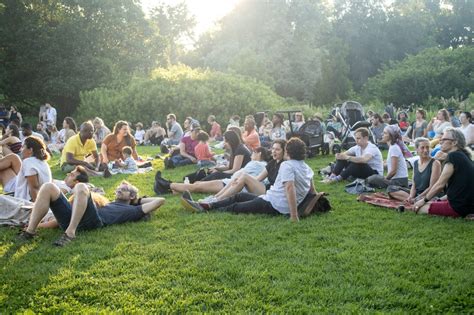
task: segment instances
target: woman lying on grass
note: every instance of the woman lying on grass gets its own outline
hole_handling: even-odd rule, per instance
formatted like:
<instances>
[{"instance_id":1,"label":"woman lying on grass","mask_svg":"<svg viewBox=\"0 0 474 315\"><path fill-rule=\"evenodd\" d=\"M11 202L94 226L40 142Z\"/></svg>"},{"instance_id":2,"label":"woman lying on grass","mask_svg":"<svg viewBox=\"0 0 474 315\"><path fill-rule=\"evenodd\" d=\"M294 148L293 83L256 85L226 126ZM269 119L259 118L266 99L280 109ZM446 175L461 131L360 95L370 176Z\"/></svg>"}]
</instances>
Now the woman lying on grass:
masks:
<instances>
[{"instance_id":1,"label":"woman lying on grass","mask_svg":"<svg viewBox=\"0 0 474 315\"><path fill-rule=\"evenodd\" d=\"M278 139L273 142L272 149L272 159L266 166L260 174L256 177L249 173L243 172L239 173L231 183L227 185L216 194L203 200L206 203L219 201L231 197L244 190L247 192L257 195L262 195L274 185L279 171L280 166L284 159L285 152L286 140Z\"/></svg>"},{"instance_id":2,"label":"woman lying on grass","mask_svg":"<svg viewBox=\"0 0 474 315\"><path fill-rule=\"evenodd\" d=\"M187 191L205 193L217 193L232 182L241 174L249 174L253 176L256 176L262 172L267 164L266 162L269 158L269 153L266 148L261 147L256 149L252 154L251 158L252 160L242 169L237 172L230 178L219 179L208 181L200 181L192 184L178 183L173 183L162 178L161 176L161 172L158 171L155 178L155 184L161 193L166 193L171 191L180 193Z\"/></svg>"},{"instance_id":3,"label":"woman lying on grass","mask_svg":"<svg viewBox=\"0 0 474 315\"><path fill-rule=\"evenodd\" d=\"M304 200L309 196L314 196L315 191L312 180L314 174L312 170L304 161L306 153L306 148L304 142L297 138L291 138L286 145L286 153L289 159L281 164L279 172L274 185L263 195L259 196L254 194L241 192L234 196L214 203L207 204L203 204L193 201L189 192L184 192L181 200L182 204L185 208L194 212L203 212L207 210L215 210L239 213L280 214L289 215L291 220L295 221L299 220L298 210L306 210L297 207L302 205Z\"/></svg>"}]
</instances>

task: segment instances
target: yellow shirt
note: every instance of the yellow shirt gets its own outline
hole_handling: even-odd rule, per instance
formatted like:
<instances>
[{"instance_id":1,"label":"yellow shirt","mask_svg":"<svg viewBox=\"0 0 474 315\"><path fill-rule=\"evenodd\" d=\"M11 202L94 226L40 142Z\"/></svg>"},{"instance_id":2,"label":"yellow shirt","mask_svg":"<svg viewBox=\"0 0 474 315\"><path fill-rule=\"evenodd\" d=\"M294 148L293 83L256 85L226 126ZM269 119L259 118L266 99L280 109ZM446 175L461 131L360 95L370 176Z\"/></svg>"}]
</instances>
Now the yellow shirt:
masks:
<instances>
[{"instance_id":1,"label":"yellow shirt","mask_svg":"<svg viewBox=\"0 0 474 315\"><path fill-rule=\"evenodd\" d=\"M81 161L84 161L86 156L97 150L96 142L92 139L86 140L85 144L82 144L79 133L68 139L62 151L61 161L61 165L67 162L67 153L72 153L74 158Z\"/></svg>"}]
</instances>

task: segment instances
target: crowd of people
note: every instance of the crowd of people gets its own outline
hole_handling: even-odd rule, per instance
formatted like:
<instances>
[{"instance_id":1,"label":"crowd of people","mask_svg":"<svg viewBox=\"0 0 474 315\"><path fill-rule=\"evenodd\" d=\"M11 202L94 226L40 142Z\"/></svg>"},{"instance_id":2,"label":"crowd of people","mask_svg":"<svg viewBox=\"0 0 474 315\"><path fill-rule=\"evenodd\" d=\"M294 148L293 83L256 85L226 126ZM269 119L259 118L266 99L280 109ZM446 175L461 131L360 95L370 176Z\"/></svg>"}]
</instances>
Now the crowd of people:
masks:
<instances>
[{"instance_id":1,"label":"crowd of people","mask_svg":"<svg viewBox=\"0 0 474 315\"><path fill-rule=\"evenodd\" d=\"M61 247L74 239L77 230L97 228L108 225L145 219L165 202L163 198L140 198L136 187L125 181L116 188L116 201L110 202L101 196L92 192L88 183L91 176L111 176L118 173L135 174L141 166L150 165L139 157L137 151L139 145L161 146L165 168L170 169L194 163L202 175L191 183L187 179L182 183L172 182L162 177L162 171L157 171L153 185L155 192L160 195L173 192L182 194L181 203L187 209L198 212L215 210L243 213L283 214L295 221L315 211L326 211L330 208L323 194L317 192L313 183L314 171L305 163L306 145L300 138L290 136L290 130L296 131L306 124L303 113L297 111L292 122L285 121L282 114L276 112L271 118L266 114L245 116L241 127L239 116L233 115L224 131L213 114L207 118L207 129L195 118L185 117L182 127L174 113L167 114L165 127L155 120L148 129L140 121L133 125L125 121L117 121L110 132L99 116L78 126L72 117L65 117L60 130L56 127L57 112L49 103L41 106L35 132L30 124L21 121L22 115L12 105L1 140L0 179L4 193L12 194L16 198L34 203L28 225L21 235L22 239L32 239L50 209L54 216L54 222L65 231L55 244ZM386 190L389 197L410 204L416 212L457 217L471 216L474 212L474 170L470 148L474 140L474 129L471 112L459 113L459 127L455 127L451 114L442 108L428 123L425 110L418 109L415 122L409 123L407 113L399 114L396 121L390 114L369 113L370 128L360 128L354 131L355 146L335 155L336 161L325 183L332 183L355 179L364 179L369 186ZM47 159L54 153L60 153L60 168L66 175L63 186L53 181ZM338 137L343 131L343 125L335 115L325 123L318 114L311 118L320 122L326 131ZM407 145L411 143L416 147L411 186L409 176L407 158L413 157ZM195 202L190 193L207 193L212 195ZM225 154L214 154L209 142L214 142L216 148L224 150ZM381 149L388 149L387 159L384 163ZM66 198L65 192L72 192L72 201ZM370 141L372 133L375 137L374 144Z\"/></svg>"}]
</instances>

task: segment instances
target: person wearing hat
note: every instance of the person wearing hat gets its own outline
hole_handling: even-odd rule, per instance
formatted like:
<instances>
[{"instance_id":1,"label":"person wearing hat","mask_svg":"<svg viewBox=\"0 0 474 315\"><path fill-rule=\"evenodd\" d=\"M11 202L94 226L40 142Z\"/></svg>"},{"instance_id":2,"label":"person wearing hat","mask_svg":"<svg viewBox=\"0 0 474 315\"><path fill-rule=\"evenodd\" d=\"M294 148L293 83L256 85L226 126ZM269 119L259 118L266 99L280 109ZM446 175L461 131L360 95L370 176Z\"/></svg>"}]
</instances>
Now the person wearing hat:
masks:
<instances>
[{"instance_id":1,"label":"person wearing hat","mask_svg":"<svg viewBox=\"0 0 474 315\"><path fill-rule=\"evenodd\" d=\"M174 155L170 158L165 158L165 168L171 168L197 163L197 160L195 156L195 146L199 143L198 139L198 135L201 130L200 125L197 123L191 124L191 130L190 134L182 138L179 144L179 154Z\"/></svg>"}]
</instances>

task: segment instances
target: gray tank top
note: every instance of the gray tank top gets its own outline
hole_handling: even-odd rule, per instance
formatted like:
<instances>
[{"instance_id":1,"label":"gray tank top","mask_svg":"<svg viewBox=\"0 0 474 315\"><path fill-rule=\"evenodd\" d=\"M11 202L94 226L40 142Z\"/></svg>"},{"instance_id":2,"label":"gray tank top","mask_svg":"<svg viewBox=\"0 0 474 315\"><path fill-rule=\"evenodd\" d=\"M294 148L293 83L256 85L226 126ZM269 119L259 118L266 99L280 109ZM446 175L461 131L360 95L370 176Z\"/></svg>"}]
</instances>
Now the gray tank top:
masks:
<instances>
[{"instance_id":1,"label":"gray tank top","mask_svg":"<svg viewBox=\"0 0 474 315\"><path fill-rule=\"evenodd\" d=\"M429 163L422 172L419 172L419 167L418 169L419 160L415 161L414 166L414 180L416 191L416 196L420 195L420 194L428 188L430 184L430 180L431 176L432 166L434 159L431 159Z\"/></svg>"}]
</instances>

